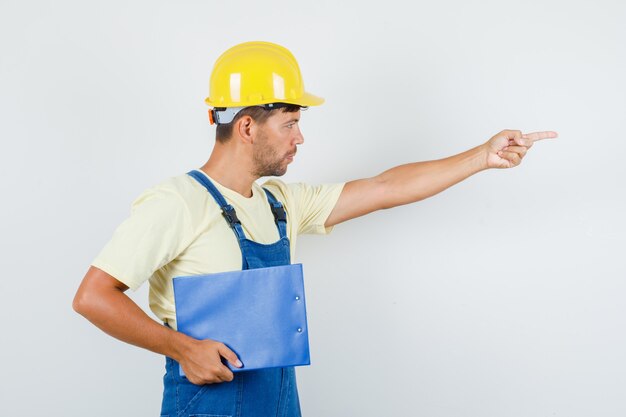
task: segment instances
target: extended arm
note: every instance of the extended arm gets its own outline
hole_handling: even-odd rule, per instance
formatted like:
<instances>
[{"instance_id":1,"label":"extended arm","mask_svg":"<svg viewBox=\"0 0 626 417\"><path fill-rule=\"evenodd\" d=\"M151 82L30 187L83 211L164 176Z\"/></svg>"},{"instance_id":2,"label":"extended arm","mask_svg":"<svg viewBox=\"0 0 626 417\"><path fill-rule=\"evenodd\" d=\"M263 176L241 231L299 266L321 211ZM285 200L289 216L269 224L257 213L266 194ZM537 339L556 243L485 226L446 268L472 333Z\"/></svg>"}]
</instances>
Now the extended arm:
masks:
<instances>
[{"instance_id":1,"label":"extended arm","mask_svg":"<svg viewBox=\"0 0 626 417\"><path fill-rule=\"evenodd\" d=\"M196 384L229 381L233 378L232 372L221 361L221 355L235 366L239 366L237 355L221 343L210 340L197 340L162 325L153 320L124 293L129 287L101 269L91 266L80 285L73 302L74 309L106 333L122 341L171 357L180 363L190 381Z\"/></svg>"},{"instance_id":2,"label":"extended arm","mask_svg":"<svg viewBox=\"0 0 626 417\"><path fill-rule=\"evenodd\" d=\"M508 168L517 166L535 141L547 138L557 137L556 132L539 132L523 134L519 131L505 130L492 137L488 142L460 154L439 160L410 163L392 168L374 177L356 180L346 183L337 203L325 223L327 227L379 210L415 202L434 195L480 171L490 168Z\"/></svg>"}]
</instances>

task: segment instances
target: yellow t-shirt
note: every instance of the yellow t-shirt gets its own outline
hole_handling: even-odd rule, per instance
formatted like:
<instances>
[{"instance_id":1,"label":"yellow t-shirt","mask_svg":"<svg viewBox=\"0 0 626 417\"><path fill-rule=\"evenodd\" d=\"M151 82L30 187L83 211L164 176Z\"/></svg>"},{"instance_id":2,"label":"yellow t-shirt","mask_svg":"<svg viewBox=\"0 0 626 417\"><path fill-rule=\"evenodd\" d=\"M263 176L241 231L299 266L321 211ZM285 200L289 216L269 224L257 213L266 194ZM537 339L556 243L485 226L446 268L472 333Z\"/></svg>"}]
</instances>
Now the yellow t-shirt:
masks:
<instances>
[{"instance_id":1,"label":"yellow t-shirt","mask_svg":"<svg viewBox=\"0 0 626 417\"><path fill-rule=\"evenodd\" d=\"M132 203L130 217L120 224L109 241L91 264L106 272L135 291L148 279L150 284L149 299L150 308L158 318L176 329L172 277L240 270L242 266L242 255L236 236L224 218L216 201L198 181L185 173L168 179L140 194ZM286 184L279 179L271 179L263 184L284 206L287 216L287 235L290 241L291 259L295 258L296 238L298 234L328 234L333 228L325 228L324 224L340 196L344 183L313 186L301 183ZM254 183L252 189L253 195L249 199L208 177L222 194L228 203L234 207L247 238L263 244L273 243L279 239L279 234L265 193L259 184Z\"/></svg>"}]
</instances>

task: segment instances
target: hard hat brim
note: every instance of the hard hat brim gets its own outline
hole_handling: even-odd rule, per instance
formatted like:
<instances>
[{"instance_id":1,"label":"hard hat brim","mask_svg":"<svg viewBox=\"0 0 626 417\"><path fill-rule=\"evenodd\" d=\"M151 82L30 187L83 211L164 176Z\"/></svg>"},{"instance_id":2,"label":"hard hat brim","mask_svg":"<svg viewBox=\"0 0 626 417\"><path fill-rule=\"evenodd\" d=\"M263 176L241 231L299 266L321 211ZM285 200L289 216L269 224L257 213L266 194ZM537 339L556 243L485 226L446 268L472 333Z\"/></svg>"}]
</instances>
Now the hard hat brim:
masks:
<instances>
[{"instance_id":1,"label":"hard hat brim","mask_svg":"<svg viewBox=\"0 0 626 417\"><path fill-rule=\"evenodd\" d=\"M325 99L321 97L316 96L312 94L305 92L298 102L290 103L288 104L297 104L303 106L309 107L310 106L315 106L323 104L325 101Z\"/></svg>"},{"instance_id":2,"label":"hard hat brim","mask_svg":"<svg viewBox=\"0 0 626 417\"><path fill-rule=\"evenodd\" d=\"M205 100L206 104L212 107L248 107L257 105L268 104L278 102L299 105L304 107L317 106L322 104L326 101L324 98L305 92L302 96L297 99L289 99L262 101L252 103L238 102L229 103L219 102L214 102L209 96Z\"/></svg>"}]
</instances>

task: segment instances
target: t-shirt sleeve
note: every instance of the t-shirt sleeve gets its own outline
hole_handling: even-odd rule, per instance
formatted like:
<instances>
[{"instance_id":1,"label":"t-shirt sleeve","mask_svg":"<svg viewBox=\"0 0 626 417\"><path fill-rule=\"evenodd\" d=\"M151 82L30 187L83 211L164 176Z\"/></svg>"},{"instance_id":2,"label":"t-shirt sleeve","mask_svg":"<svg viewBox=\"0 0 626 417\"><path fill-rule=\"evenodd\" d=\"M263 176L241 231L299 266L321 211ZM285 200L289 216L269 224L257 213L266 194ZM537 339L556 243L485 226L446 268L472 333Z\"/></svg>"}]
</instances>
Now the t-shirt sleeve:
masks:
<instances>
[{"instance_id":1,"label":"t-shirt sleeve","mask_svg":"<svg viewBox=\"0 0 626 417\"><path fill-rule=\"evenodd\" d=\"M131 208L131 215L118 226L110 240L97 256L91 265L103 270L134 290L151 277L154 272L171 261L185 249L191 241L192 233L191 217L187 206L182 196L170 190L155 187L145 191L133 201Z\"/></svg>"},{"instance_id":2,"label":"t-shirt sleeve","mask_svg":"<svg viewBox=\"0 0 626 417\"><path fill-rule=\"evenodd\" d=\"M277 193L276 197L284 201L291 218L297 222L298 228L298 234L327 234L331 232L334 227L325 227L324 224L335 206L343 189L345 183L315 185L311 185L303 183L294 183L286 184L279 180L273 180L266 182L263 186L267 188L270 192Z\"/></svg>"}]
</instances>

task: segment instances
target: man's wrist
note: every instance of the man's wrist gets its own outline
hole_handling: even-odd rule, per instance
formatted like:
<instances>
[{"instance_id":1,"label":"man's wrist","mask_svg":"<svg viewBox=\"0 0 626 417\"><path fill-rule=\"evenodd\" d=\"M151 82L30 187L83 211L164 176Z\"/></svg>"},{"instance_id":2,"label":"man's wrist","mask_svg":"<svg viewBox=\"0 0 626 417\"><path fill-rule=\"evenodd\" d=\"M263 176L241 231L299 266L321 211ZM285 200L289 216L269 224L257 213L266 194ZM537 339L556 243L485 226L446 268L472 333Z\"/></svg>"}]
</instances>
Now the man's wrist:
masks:
<instances>
[{"instance_id":1,"label":"man's wrist","mask_svg":"<svg viewBox=\"0 0 626 417\"><path fill-rule=\"evenodd\" d=\"M477 172L483 171L491 168L488 163L489 159L489 155L491 150L490 146L488 142L478 146L479 157L477 159Z\"/></svg>"},{"instance_id":2,"label":"man's wrist","mask_svg":"<svg viewBox=\"0 0 626 417\"><path fill-rule=\"evenodd\" d=\"M172 329L168 329L167 351L165 354L178 362L183 358L187 356L186 351L187 353L191 346L196 340L182 333Z\"/></svg>"}]
</instances>

